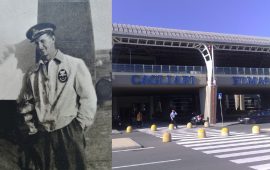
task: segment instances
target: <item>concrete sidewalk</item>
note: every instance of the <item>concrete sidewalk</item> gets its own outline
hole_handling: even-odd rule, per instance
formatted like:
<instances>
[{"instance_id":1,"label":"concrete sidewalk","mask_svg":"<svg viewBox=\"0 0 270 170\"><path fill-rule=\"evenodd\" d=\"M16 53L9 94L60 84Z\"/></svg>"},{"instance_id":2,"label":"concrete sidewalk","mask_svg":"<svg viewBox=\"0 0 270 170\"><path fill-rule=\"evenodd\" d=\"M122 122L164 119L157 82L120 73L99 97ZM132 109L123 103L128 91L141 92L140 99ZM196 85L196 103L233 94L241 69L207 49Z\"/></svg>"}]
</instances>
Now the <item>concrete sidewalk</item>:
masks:
<instances>
[{"instance_id":1,"label":"concrete sidewalk","mask_svg":"<svg viewBox=\"0 0 270 170\"><path fill-rule=\"evenodd\" d=\"M220 122L215 124L211 124L210 127L224 127L233 125L238 124L240 123L236 121L234 122L226 122L222 123Z\"/></svg>"},{"instance_id":2,"label":"concrete sidewalk","mask_svg":"<svg viewBox=\"0 0 270 170\"><path fill-rule=\"evenodd\" d=\"M140 145L130 138L114 138L116 139L112 139L112 150L116 150L131 149L141 148L142 146Z\"/></svg>"}]
</instances>

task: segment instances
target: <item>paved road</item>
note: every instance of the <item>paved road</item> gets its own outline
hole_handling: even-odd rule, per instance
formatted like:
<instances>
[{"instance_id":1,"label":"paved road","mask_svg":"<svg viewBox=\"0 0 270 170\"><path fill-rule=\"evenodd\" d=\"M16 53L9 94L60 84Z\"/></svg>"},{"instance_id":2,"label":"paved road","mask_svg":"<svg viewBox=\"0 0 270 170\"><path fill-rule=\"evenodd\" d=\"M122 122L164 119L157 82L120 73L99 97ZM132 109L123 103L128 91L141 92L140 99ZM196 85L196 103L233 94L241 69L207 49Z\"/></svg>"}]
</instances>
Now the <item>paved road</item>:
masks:
<instances>
[{"instance_id":1,"label":"paved road","mask_svg":"<svg viewBox=\"0 0 270 170\"><path fill-rule=\"evenodd\" d=\"M113 135L113 138L122 137L129 137L144 146L145 148L140 150L118 151L113 151L113 169L126 169L130 170L141 169L147 170L160 169L166 169L203 170L216 169L223 170L232 169L243 170L252 169L263 170L270 169L270 124L262 124L261 127L263 133L256 135L251 134L252 125L236 125L228 126L230 130L230 137L224 137L220 136L220 128L217 127L207 128L206 131L207 138L203 139L197 139L197 128L187 129L184 127L172 131L173 142L164 144L161 140L162 135L164 131L167 131L167 127L159 128L157 132L153 133L148 129L141 129L137 132L126 134Z\"/></svg>"}]
</instances>

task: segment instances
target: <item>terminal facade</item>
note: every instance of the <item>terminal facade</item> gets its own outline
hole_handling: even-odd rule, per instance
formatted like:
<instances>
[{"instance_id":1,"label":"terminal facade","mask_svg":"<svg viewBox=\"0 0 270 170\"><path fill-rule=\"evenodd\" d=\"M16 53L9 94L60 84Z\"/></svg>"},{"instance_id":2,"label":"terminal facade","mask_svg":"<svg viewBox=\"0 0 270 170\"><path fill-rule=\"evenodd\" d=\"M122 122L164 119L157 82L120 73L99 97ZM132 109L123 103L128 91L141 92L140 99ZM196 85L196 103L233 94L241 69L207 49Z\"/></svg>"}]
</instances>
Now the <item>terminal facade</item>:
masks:
<instances>
[{"instance_id":1,"label":"terminal facade","mask_svg":"<svg viewBox=\"0 0 270 170\"><path fill-rule=\"evenodd\" d=\"M133 25L117 24L113 24L113 30L112 69L113 117L117 117L128 124L133 122L138 111L143 111L144 121L151 121L155 120L168 121L171 109L175 109L179 114L180 121L184 123L190 120L192 113L203 114L205 119L214 124L215 123L221 121L221 114L223 114L225 120L231 118L236 119L238 114L251 110L269 109L270 89L270 38L203 32L159 28Z\"/></svg>"}]
</instances>

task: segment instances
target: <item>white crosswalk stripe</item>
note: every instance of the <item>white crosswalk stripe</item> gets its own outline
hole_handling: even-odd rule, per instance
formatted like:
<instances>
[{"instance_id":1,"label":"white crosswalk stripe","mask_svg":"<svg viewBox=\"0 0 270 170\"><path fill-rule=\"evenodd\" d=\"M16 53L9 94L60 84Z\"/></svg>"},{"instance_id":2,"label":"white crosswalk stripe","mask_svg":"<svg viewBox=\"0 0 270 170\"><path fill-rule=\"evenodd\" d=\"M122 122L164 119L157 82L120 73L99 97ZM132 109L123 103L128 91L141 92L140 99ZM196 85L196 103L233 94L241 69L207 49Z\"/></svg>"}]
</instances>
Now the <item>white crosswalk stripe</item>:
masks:
<instances>
[{"instance_id":1,"label":"white crosswalk stripe","mask_svg":"<svg viewBox=\"0 0 270 170\"><path fill-rule=\"evenodd\" d=\"M207 154L221 153L235 151L239 151L251 149L265 148L270 147L270 144L265 144L261 145L255 145L249 146L239 147L235 147L223 149L217 149L205 151L202 151Z\"/></svg>"},{"instance_id":2,"label":"white crosswalk stripe","mask_svg":"<svg viewBox=\"0 0 270 170\"><path fill-rule=\"evenodd\" d=\"M261 140L270 139L270 137L267 137L261 136L257 138L255 138L252 136L245 138L241 138L233 140L220 140L214 143L217 144L226 144L240 142L246 142L248 138L248 141L254 141ZM206 143L201 143L195 144L185 145L186 147L190 147L205 146L211 146L214 144L210 142L204 142ZM233 138L228 138L231 139Z\"/></svg>"},{"instance_id":3,"label":"white crosswalk stripe","mask_svg":"<svg viewBox=\"0 0 270 170\"><path fill-rule=\"evenodd\" d=\"M197 143L204 144L204 142L215 142L215 143L219 141L230 141L236 139L248 139L246 140L253 138L254 138L255 135L251 134L245 134L241 135L232 136L224 137L218 137L204 138L199 140L196 138L194 138L190 140L179 140L182 142L177 142L177 144L195 144Z\"/></svg>"},{"instance_id":4,"label":"white crosswalk stripe","mask_svg":"<svg viewBox=\"0 0 270 170\"><path fill-rule=\"evenodd\" d=\"M266 160L270 160L270 155L266 155L262 156L258 156L256 157L246 158L241 159L229 160L235 163L240 164L254 162L262 161Z\"/></svg>"},{"instance_id":5,"label":"white crosswalk stripe","mask_svg":"<svg viewBox=\"0 0 270 170\"><path fill-rule=\"evenodd\" d=\"M196 150L200 150L211 149L224 148L238 146L248 145L252 144L256 144L269 143L269 140L265 140L261 141L257 141L249 142L242 143L238 143L223 145L206 146L204 147L196 147L192 149Z\"/></svg>"},{"instance_id":6,"label":"white crosswalk stripe","mask_svg":"<svg viewBox=\"0 0 270 170\"><path fill-rule=\"evenodd\" d=\"M266 164L263 164L254 166L250 166L250 168L257 170L270 170L270 163Z\"/></svg>"},{"instance_id":7,"label":"white crosswalk stripe","mask_svg":"<svg viewBox=\"0 0 270 170\"><path fill-rule=\"evenodd\" d=\"M206 154L212 155L218 158L225 159L237 164L246 164L249 168L257 170L270 170L270 136L265 134L259 134L257 135L249 133L230 132L230 135L226 137L222 136L220 130L208 128L205 129L206 133L206 138L199 139L197 136L197 132L198 128L188 129L184 127L170 131L168 129L167 127L159 128L157 132L152 132L148 129L141 129L142 132L150 134L160 138L162 138L164 132L168 131L172 134L172 140L176 142L179 145L195 150L200 151Z\"/></svg>"},{"instance_id":8,"label":"white crosswalk stripe","mask_svg":"<svg viewBox=\"0 0 270 170\"><path fill-rule=\"evenodd\" d=\"M235 157L251 155L263 153L270 153L270 149L265 149L261 150L249 151L244 152L240 152L227 154L215 155L215 157L222 158L228 158Z\"/></svg>"}]
</instances>

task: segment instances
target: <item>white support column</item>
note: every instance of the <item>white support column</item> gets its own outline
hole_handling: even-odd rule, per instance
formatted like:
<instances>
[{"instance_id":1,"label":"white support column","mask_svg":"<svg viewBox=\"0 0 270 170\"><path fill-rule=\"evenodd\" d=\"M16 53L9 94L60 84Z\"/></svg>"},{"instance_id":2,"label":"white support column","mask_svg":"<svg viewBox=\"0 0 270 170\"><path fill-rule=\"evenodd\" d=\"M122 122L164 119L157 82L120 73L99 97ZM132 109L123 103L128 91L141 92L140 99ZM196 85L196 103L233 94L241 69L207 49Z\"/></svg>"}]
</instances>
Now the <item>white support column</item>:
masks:
<instances>
[{"instance_id":1,"label":"white support column","mask_svg":"<svg viewBox=\"0 0 270 170\"><path fill-rule=\"evenodd\" d=\"M240 96L237 94L234 95L235 105L235 110L241 109L240 108Z\"/></svg>"},{"instance_id":2,"label":"white support column","mask_svg":"<svg viewBox=\"0 0 270 170\"><path fill-rule=\"evenodd\" d=\"M239 99L240 101L240 110L245 110L245 105L244 96L245 95L241 94Z\"/></svg>"},{"instance_id":3,"label":"white support column","mask_svg":"<svg viewBox=\"0 0 270 170\"><path fill-rule=\"evenodd\" d=\"M203 58L206 64L207 72L207 85L209 86L213 85L214 81L214 76L213 78L214 69L213 71L214 66L213 55L213 47L212 45L208 48L206 44L201 44L195 47L197 48L195 49L199 50L202 55ZM209 48L211 48L211 52L210 53Z\"/></svg>"},{"instance_id":4,"label":"white support column","mask_svg":"<svg viewBox=\"0 0 270 170\"><path fill-rule=\"evenodd\" d=\"M209 118L210 124L215 124L216 122L216 92L217 94L216 86L216 82L214 74L214 60L213 45L211 45L210 44L209 49L206 44L200 44L195 48L199 50L206 64L207 72L207 85L205 90L204 111L203 109L205 119Z\"/></svg>"}]
</instances>

